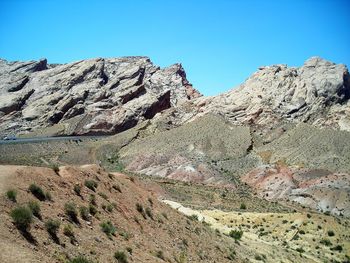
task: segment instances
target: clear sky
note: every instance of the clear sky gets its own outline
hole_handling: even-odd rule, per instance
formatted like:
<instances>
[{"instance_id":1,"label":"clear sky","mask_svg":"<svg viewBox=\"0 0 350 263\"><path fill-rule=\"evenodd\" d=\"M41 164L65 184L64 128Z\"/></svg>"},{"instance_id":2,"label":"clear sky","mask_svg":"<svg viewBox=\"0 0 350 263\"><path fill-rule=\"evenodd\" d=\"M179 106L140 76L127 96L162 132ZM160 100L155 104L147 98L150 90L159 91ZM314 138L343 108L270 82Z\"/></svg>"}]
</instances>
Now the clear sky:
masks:
<instances>
[{"instance_id":1,"label":"clear sky","mask_svg":"<svg viewBox=\"0 0 350 263\"><path fill-rule=\"evenodd\" d=\"M149 56L154 63L164 67L180 61L185 68L189 80L205 95L213 95L232 88L241 83L260 66L281 63L299 67L307 58L317 55L337 63L350 64L350 0L344 0L274 0L243 0L239 1L219 0L167 0L95 0L0 0L0 57L9 60L31 60L46 57L50 63L64 63L94 57L113 57L133 55Z\"/></svg>"}]
</instances>

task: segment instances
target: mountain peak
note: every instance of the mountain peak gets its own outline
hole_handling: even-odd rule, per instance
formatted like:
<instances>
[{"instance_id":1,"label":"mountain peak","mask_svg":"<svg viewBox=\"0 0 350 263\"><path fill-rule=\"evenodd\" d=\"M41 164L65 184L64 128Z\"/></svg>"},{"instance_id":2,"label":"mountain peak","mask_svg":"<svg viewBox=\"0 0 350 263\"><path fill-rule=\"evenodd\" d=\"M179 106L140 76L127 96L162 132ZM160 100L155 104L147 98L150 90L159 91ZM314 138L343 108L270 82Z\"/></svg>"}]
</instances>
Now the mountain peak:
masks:
<instances>
[{"instance_id":1,"label":"mountain peak","mask_svg":"<svg viewBox=\"0 0 350 263\"><path fill-rule=\"evenodd\" d=\"M308 59L304 62L304 66L314 67L319 66L328 66L337 65L334 63L317 56L315 56Z\"/></svg>"}]
</instances>

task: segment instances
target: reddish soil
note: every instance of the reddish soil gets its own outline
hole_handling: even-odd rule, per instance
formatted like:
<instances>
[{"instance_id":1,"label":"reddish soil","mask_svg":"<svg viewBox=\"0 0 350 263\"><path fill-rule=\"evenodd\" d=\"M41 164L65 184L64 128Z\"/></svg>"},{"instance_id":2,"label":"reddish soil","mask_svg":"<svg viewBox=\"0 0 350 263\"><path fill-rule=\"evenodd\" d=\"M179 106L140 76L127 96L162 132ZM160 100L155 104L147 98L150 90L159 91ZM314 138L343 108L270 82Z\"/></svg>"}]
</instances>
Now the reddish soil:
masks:
<instances>
[{"instance_id":1,"label":"reddish soil","mask_svg":"<svg viewBox=\"0 0 350 263\"><path fill-rule=\"evenodd\" d=\"M124 251L127 255L129 262L231 262L227 257L231 249L238 246L232 239L215 233L211 228L197 221L190 220L179 212L158 201L153 191L148 191L138 179L121 174L109 174L96 165L86 165L79 167L60 167L58 174L48 168L9 166L0 166L0 188L1 192L0 203L0 262L66 262L77 255L83 255L95 262L117 262L113 256L116 251ZM35 200L40 204L42 219L35 218L29 231L33 240L28 241L15 226L9 214L14 207L28 203L31 200ZM92 193L96 196L98 213L87 221L78 216L79 223L72 223L63 210L66 202L73 202L79 207L89 205L89 197ZM28 190L30 183L34 183L51 193L53 201L39 201ZM57 219L61 222L57 243L51 238L45 228L45 223L49 218ZM116 228L116 233L110 239L101 231L100 223L110 220ZM63 227L68 224L72 224L76 241L72 243L68 237L63 234ZM9 189L14 189L18 192L16 204L6 198L5 191ZM84 186L84 180L94 180L99 184L95 192ZM141 204L145 210L149 209L150 214L143 216L136 210L136 203ZM81 196L77 195L72 188L78 183L81 187ZM104 207L114 203L115 208L109 212ZM158 191L157 186L152 189Z\"/></svg>"}]
</instances>

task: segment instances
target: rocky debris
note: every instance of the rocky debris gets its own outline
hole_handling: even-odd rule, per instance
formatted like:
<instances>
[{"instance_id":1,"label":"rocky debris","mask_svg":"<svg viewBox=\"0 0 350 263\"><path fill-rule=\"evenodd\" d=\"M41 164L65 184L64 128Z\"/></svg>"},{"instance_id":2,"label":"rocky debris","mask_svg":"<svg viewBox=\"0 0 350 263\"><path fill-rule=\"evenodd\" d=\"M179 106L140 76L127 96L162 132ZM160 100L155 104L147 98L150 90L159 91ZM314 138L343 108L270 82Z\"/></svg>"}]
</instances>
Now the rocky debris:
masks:
<instances>
[{"instance_id":1,"label":"rocky debris","mask_svg":"<svg viewBox=\"0 0 350 263\"><path fill-rule=\"evenodd\" d=\"M58 124L65 129L57 129L56 134L53 129L52 135L69 134L114 134L134 126L141 121L152 118L156 114L166 109L200 96L188 81L184 70L180 64L176 64L167 68L161 69L153 64L148 57L125 57L121 58L103 59L102 58L86 60L65 64L48 65L46 60L26 62L8 62L0 59L0 134L17 133L23 133L47 128Z\"/></svg>"},{"instance_id":2,"label":"rocky debris","mask_svg":"<svg viewBox=\"0 0 350 263\"><path fill-rule=\"evenodd\" d=\"M174 124L178 125L208 113L216 113L222 115L233 124L254 126L262 128L275 128L282 123L297 123L304 122L317 126L350 131L350 79L348 70L345 65L332 63L316 56L307 60L302 67L287 67L287 65L277 65L262 67L238 87L217 96L209 97L201 97L191 101L179 108L172 108L166 117L166 121L170 121Z\"/></svg>"}]
</instances>

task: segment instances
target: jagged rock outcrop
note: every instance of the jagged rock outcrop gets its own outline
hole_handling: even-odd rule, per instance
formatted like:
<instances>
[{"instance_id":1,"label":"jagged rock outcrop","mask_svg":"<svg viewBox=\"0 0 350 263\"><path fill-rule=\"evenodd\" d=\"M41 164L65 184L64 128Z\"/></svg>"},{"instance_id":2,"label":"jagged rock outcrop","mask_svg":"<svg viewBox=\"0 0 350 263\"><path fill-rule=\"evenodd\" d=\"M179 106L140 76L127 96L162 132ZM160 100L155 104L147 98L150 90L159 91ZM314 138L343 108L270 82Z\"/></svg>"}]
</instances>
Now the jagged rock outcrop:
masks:
<instances>
[{"instance_id":1,"label":"jagged rock outcrop","mask_svg":"<svg viewBox=\"0 0 350 263\"><path fill-rule=\"evenodd\" d=\"M302 67L288 67L284 65L277 65L262 67L238 87L220 95L211 97L202 97L194 100L177 109L172 109L163 117L178 125L208 113L216 113L223 116L233 124L242 125L249 125L272 128L282 122L291 122L295 123L304 122L317 126L350 131L350 79L347 67L341 64L335 64L317 57L313 57L306 61Z\"/></svg>"},{"instance_id":2,"label":"jagged rock outcrop","mask_svg":"<svg viewBox=\"0 0 350 263\"><path fill-rule=\"evenodd\" d=\"M200 95L187 80L185 72L180 64L175 64L167 68L161 69L153 64L148 57L125 57L121 58L103 59L102 58L87 60L61 65L57 64L53 65L47 64L47 60L41 60L37 62L8 62L0 59L0 130L2 134L17 133L55 127L51 131L52 135L65 134L113 134L135 126L140 121L153 118L155 114L185 101L190 100Z\"/></svg>"},{"instance_id":3,"label":"jagged rock outcrop","mask_svg":"<svg viewBox=\"0 0 350 263\"><path fill-rule=\"evenodd\" d=\"M2 135L10 133L22 133L40 131L49 135L69 134L113 134L126 130L147 119L151 119L167 129L177 126L209 113L219 114L235 125L248 125L256 127L264 132L277 128L283 123L295 123L304 122L316 126L350 131L350 79L348 70L345 65L332 63L317 57L309 58L302 67L288 67L284 65L277 65L262 67L237 88L214 97L202 97L191 85L186 78L185 72L179 63L163 69L158 68L147 57L125 57L108 59L99 58L60 65L47 63L46 59L35 62L8 62L0 59L0 131Z\"/></svg>"}]
</instances>

